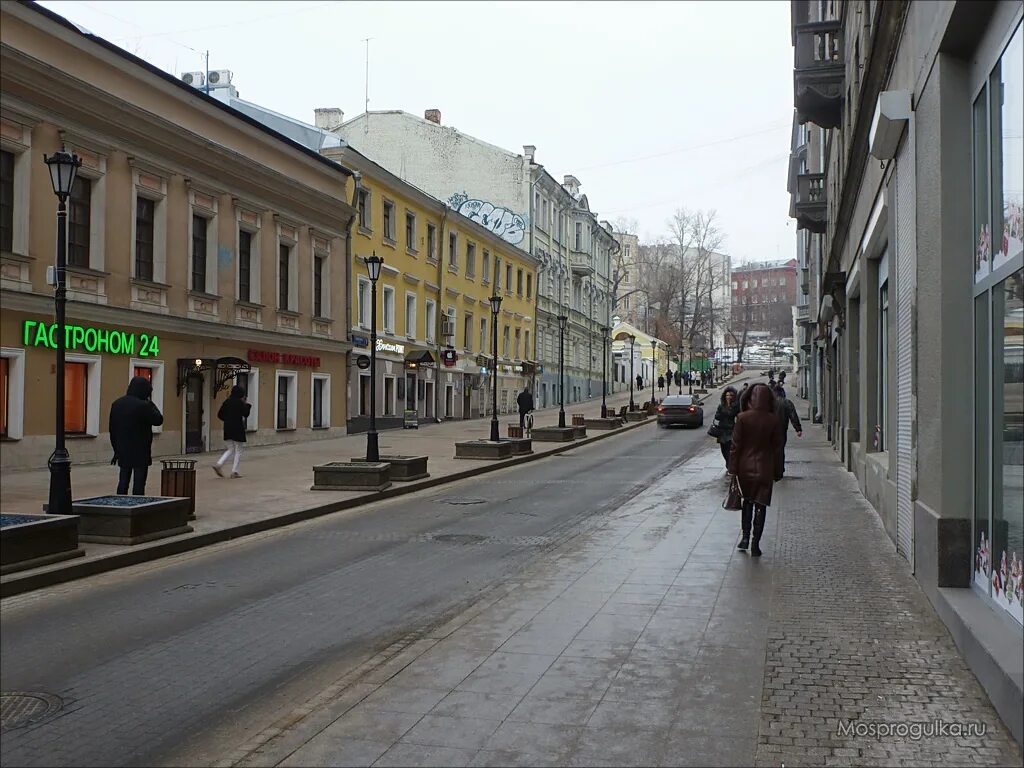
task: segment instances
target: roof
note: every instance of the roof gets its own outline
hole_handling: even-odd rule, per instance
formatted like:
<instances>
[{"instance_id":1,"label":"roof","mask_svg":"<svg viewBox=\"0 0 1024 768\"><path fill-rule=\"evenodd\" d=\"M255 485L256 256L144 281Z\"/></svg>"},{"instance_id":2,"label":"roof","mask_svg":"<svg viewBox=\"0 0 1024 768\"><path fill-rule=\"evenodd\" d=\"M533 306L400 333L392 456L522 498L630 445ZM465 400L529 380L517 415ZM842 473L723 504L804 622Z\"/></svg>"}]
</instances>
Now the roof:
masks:
<instances>
[{"instance_id":1,"label":"roof","mask_svg":"<svg viewBox=\"0 0 1024 768\"><path fill-rule=\"evenodd\" d=\"M19 0L18 5L31 10L109 51L133 65L169 83L232 117L253 127L324 165L347 176L352 176L351 171L335 161L325 157L302 143L253 118L249 115L209 95L99 36L31 0Z\"/></svg>"},{"instance_id":2,"label":"roof","mask_svg":"<svg viewBox=\"0 0 1024 768\"><path fill-rule=\"evenodd\" d=\"M264 125L312 150L319 152L324 149L346 146L344 140L335 134L253 103L244 100L225 92L223 97L219 93L213 97Z\"/></svg>"}]
</instances>

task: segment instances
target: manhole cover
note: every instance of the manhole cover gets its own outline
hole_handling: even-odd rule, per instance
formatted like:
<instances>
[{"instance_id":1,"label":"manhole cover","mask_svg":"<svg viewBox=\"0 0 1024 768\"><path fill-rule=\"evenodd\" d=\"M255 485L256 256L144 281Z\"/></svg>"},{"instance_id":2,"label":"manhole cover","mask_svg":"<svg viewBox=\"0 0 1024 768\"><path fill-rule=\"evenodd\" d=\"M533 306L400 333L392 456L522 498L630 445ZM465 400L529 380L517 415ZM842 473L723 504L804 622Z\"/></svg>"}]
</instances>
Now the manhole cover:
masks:
<instances>
[{"instance_id":1,"label":"manhole cover","mask_svg":"<svg viewBox=\"0 0 1024 768\"><path fill-rule=\"evenodd\" d=\"M443 534L434 536L434 540L446 543L465 545L479 543L486 541L487 537L479 535L467 534Z\"/></svg>"},{"instance_id":2,"label":"manhole cover","mask_svg":"<svg viewBox=\"0 0 1024 768\"><path fill-rule=\"evenodd\" d=\"M448 498L442 500L442 503L453 505L474 505L486 503L486 499L478 498Z\"/></svg>"},{"instance_id":3,"label":"manhole cover","mask_svg":"<svg viewBox=\"0 0 1024 768\"><path fill-rule=\"evenodd\" d=\"M12 692L0 694L0 727L5 730L14 729L45 718L61 709L63 703L59 697L50 694L33 692Z\"/></svg>"}]
</instances>

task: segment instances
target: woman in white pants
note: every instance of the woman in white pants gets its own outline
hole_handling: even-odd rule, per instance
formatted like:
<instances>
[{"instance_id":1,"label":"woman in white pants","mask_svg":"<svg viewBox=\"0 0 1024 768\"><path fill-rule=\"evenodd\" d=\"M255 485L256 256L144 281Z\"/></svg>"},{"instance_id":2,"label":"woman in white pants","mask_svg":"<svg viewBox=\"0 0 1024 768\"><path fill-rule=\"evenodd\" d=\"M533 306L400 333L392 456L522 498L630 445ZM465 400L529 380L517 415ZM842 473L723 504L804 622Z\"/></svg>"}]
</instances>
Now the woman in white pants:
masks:
<instances>
[{"instance_id":1,"label":"woman in white pants","mask_svg":"<svg viewBox=\"0 0 1024 768\"><path fill-rule=\"evenodd\" d=\"M238 385L234 385L229 396L221 406L218 412L218 417L224 424L224 439L228 446L218 462L213 465L213 469L218 476L223 477L222 466L233 456L231 478L240 478L239 468L243 447L246 440L245 424L252 406L247 402L245 389Z\"/></svg>"}]
</instances>

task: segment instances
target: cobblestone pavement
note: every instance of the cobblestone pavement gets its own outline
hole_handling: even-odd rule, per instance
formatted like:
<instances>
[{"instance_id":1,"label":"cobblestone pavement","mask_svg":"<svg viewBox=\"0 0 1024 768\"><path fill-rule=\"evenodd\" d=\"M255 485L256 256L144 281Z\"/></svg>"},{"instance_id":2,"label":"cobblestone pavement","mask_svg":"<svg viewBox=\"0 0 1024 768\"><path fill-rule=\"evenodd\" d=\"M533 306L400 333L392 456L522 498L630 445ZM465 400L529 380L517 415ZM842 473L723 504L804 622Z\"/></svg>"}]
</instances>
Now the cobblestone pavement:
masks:
<instances>
[{"instance_id":1,"label":"cobblestone pavement","mask_svg":"<svg viewBox=\"0 0 1024 768\"><path fill-rule=\"evenodd\" d=\"M777 486L760 561L736 552L737 514L720 510L726 482L715 446L682 465L592 527L554 549L547 558L446 623L416 632L226 756L221 765L342 766L487 765L872 765L1021 765L1021 754L871 510L825 445L816 427L790 439L788 477ZM984 736L867 734L871 728L936 721L985 728Z\"/></svg>"}]
</instances>

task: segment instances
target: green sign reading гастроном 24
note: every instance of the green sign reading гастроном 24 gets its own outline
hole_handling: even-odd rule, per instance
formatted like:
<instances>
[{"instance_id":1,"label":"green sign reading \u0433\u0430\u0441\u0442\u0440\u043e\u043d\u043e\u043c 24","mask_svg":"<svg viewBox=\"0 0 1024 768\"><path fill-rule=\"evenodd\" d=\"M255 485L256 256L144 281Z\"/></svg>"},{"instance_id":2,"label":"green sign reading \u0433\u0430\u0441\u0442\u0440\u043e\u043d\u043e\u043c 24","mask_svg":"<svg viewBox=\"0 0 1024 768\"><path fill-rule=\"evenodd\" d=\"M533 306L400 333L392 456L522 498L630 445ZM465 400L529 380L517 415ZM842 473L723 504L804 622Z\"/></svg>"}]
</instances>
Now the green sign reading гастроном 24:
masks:
<instances>
[{"instance_id":1,"label":"green sign reading \u0433\u0430\u0441\u0442\u0440\u043e\u043d\u043e\u043c 24","mask_svg":"<svg viewBox=\"0 0 1024 768\"><path fill-rule=\"evenodd\" d=\"M141 357L156 357L159 353L159 341L156 335L115 330L106 330L69 324L65 324L65 348L69 350L82 349L88 352L103 352L122 355L137 355ZM44 347L56 349L56 325L32 320L25 320L23 326L23 342L26 347Z\"/></svg>"}]
</instances>

